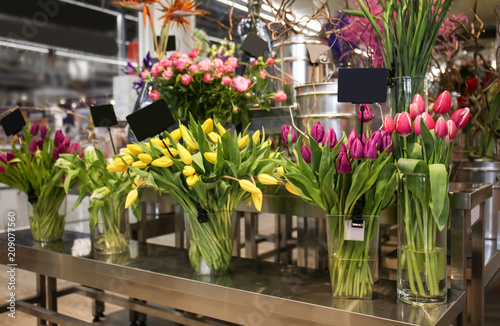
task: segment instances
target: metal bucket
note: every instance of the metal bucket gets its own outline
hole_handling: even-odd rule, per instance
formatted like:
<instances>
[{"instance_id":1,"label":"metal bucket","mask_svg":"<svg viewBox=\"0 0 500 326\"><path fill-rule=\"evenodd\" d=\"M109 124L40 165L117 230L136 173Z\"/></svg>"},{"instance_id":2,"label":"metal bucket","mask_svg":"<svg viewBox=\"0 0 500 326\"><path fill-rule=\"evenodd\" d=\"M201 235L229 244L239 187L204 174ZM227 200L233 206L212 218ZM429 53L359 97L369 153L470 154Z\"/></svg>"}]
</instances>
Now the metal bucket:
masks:
<instances>
[{"instance_id":1,"label":"metal bucket","mask_svg":"<svg viewBox=\"0 0 500 326\"><path fill-rule=\"evenodd\" d=\"M297 106L298 110L296 118L296 126L302 130L305 130L306 126L310 129L315 122L320 121L325 129L332 128L336 131L337 140L340 140L342 136L342 131L348 133L354 128L359 129L359 123L357 119L356 106L350 103L341 103L337 102L338 82L330 82L328 83L310 84L295 87L296 91Z\"/></svg>"},{"instance_id":2,"label":"metal bucket","mask_svg":"<svg viewBox=\"0 0 500 326\"><path fill-rule=\"evenodd\" d=\"M488 161L461 161L453 163L456 171L455 181L460 182L489 183L493 185L492 193L492 197L485 201L484 221L485 229L485 239L497 239L498 235L498 223L500 207L500 187L499 183L500 179L500 162Z\"/></svg>"},{"instance_id":3,"label":"metal bucket","mask_svg":"<svg viewBox=\"0 0 500 326\"><path fill-rule=\"evenodd\" d=\"M328 45L327 40L323 41L320 37L308 36L303 34L299 34L291 37L285 40L274 41L272 45L273 51L277 53L275 62L277 69L276 73L283 82L278 81L276 86L278 90L283 89L289 98L278 106L290 106L294 104L295 94L294 87L302 84L317 83L328 81L329 77L333 72L333 65L328 61L328 56L320 56L317 63L313 64L310 59L307 47L308 44L324 44Z\"/></svg>"}]
</instances>

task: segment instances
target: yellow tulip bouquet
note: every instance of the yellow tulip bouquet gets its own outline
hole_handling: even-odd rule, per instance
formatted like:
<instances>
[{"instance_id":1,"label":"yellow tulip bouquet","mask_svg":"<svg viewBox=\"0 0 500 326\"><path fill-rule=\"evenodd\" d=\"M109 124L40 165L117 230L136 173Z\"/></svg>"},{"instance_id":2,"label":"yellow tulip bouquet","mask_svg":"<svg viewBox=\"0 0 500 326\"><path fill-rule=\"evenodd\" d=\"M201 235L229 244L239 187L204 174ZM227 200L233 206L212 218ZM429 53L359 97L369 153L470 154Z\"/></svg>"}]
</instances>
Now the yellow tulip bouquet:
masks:
<instances>
[{"instance_id":1,"label":"yellow tulip bouquet","mask_svg":"<svg viewBox=\"0 0 500 326\"><path fill-rule=\"evenodd\" d=\"M145 184L170 195L184 208L189 251L189 257L194 270L200 274L219 274L225 272L232 256L233 234L231 219L232 213L239 204L248 199L255 205L256 209L260 211L263 197L262 188L279 183L271 174L275 173L277 164L267 160L279 154L271 153L270 140L265 140L264 132L256 131L253 135L249 135L246 130L242 133L233 133L218 124L216 130L212 119L208 119L202 124L196 123L192 117L189 128L181 124L179 128L170 133L166 132L160 136L165 139L152 138L147 142L141 142L128 145L116 159L120 159L106 168L111 171L124 171L129 169L145 180L128 194L126 206L132 205L138 195L138 189Z\"/></svg>"}]
</instances>

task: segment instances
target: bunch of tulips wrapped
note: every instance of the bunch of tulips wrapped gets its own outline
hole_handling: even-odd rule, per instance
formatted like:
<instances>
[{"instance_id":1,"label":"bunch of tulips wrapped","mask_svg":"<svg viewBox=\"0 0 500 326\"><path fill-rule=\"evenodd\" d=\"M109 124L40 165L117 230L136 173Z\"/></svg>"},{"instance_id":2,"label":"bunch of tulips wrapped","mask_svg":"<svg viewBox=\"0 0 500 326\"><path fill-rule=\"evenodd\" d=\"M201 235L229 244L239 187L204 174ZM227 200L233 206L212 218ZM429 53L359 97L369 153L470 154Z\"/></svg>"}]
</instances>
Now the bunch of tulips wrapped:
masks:
<instances>
[{"instance_id":1,"label":"bunch of tulips wrapped","mask_svg":"<svg viewBox=\"0 0 500 326\"><path fill-rule=\"evenodd\" d=\"M338 143L335 131L331 128L326 131L318 121L307 134L307 138L296 138L294 130L289 126L282 126L283 141L287 144L297 143L293 146L294 161L287 159L281 160L280 174L286 182L286 188L292 193L312 204L320 207L327 213L329 225L329 241L330 270L334 297L371 298L373 282L371 264L377 257L372 255L373 250L369 248L371 241L378 231L378 219L374 218L393 201L396 184L396 168L392 161L392 142L390 134L382 130L360 135L353 129L347 138L344 134ZM345 222L350 221L353 216L363 218L365 224L363 242L344 239Z\"/></svg>"},{"instance_id":2,"label":"bunch of tulips wrapped","mask_svg":"<svg viewBox=\"0 0 500 326\"><path fill-rule=\"evenodd\" d=\"M260 212L263 198L262 189L266 186L278 183L274 178L269 179L265 177L275 172L277 164L267 160L280 154L271 153L270 140L265 140L263 132L257 131L251 136L247 132L231 134L231 130L225 130L220 123L214 128L213 119L208 119L202 124L196 123L192 117L189 128L182 124L176 130L160 135L165 139L152 138L147 142L131 143L116 157L116 161L106 168L111 171L123 172L129 169L142 178L135 189L131 190L127 197L126 207L130 206L138 196L138 189L146 184L159 190L170 194L184 209L188 234L190 260L196 272L204 274L207 269L224 271L229 264L232 254L231 216L235 208L249 198Z\"/></svg>"}]
</instances>

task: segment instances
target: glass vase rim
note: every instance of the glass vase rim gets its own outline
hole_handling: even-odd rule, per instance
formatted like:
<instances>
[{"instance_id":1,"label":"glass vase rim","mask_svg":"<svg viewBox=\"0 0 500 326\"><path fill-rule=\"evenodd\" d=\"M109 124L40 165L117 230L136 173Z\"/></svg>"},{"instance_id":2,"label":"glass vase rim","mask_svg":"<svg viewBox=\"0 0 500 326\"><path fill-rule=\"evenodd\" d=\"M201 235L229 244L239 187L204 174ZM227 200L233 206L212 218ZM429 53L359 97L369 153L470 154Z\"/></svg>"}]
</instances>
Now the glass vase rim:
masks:
<instances>
[{"instance_id":1,"label":"glass vase rim","mask_svg":"<svg viewBox=\"0 0 500 326\"><path fill-rule=\"evenodd\" d=\"M400 172L401 175L418 176L430 176L430 173L428 172Z\"/></svg>"},{"instance_id":2,"label":"glass vase rim","mask_svg":"<svg viewBox=\"0 0 500 326\"><path fill-rule=\"evenodd\" d=\"M326 217L337 217L335 216L349 217L349 218L353 217L353 214L326 214ZM380 217L380 214L361 214L361 217Z\"/></svg>"}]
</instances>

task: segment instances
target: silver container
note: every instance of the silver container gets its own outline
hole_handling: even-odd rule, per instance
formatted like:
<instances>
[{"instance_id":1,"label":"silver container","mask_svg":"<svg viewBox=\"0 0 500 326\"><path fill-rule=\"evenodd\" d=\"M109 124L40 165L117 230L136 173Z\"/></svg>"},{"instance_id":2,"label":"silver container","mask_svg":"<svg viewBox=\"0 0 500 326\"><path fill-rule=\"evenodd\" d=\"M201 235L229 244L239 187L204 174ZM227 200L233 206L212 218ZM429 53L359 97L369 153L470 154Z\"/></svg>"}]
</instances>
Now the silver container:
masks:
<instances>
[{"instance_id":1,"label":"silver container","mask_svg":"<svg viewBox=\"0 0 500 326\"><path fill-rule=\"evenodd\" d=\"M295 87L296 91L297 108L296 123L297 127L304 131L306 127L309 129L319 120L325 129L332 128L336 131L337 140L340 140L342 136L342 131L348 133L355 128L359 133L359 123L357 119L356 106L350 103L341 103L337 102L338 82L323 83L303 85Z\"/></svg>"},{"instance_id":2,"label":"silver container","mask_svg":"<svg viewBox=\"0 0 500 326\"><path fill-rule=\"evenodd\" d=\"M329 63L328 56L321 56L314 65L311 61L307 48L308 44L324 44L328 45L327 40L317 37L300 34L288 38L285 40L280 40L273 42L272 46L276 56L275 63L277 68L275 72L282 81L277 81L276 90L284 90L288 97L287 101L276 105L281 106L290 106L294 104L295 93L294 87L300 85L312 83L326 82L333 71L333 66Z\"/></svg>"},{"instance_id":3,"label":"silver container","mask_svg":"<svg viewBox=\"0 0 500 326\"><path fill-rule=\"evenodd\" d=\"M480 161L461 161L453 163L456 174L455 181L460 182L485 183L489 183L493 185L492 193L492 197L485 201L484 221L485 229L485 239L497 239L498 235L498 223L500 207L500 187L499 183L500 179L500 162L488 161L478 160Z\"/></svg>"}]
</instances>

